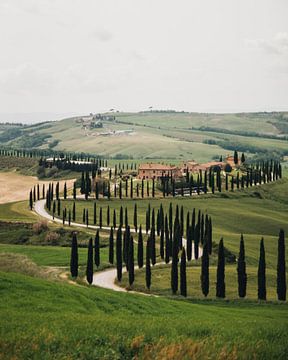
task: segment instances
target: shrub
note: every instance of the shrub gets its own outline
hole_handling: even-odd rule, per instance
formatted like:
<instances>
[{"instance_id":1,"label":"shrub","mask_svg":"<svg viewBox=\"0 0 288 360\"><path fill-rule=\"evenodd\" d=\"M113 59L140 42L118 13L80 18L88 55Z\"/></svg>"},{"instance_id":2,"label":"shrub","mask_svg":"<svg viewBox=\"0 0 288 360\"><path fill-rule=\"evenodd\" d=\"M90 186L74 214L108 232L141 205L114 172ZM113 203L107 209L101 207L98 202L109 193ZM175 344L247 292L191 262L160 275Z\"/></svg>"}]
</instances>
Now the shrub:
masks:
<instances>
[{"instance_id":1,"label":"shrub","mask_svg":"<svg viewBox=\"0 0 288 360\"><path fill-rule=\"evenodd\" d=\"M54 232L48 232L45 238L45 242L46 242L52 245L55 245L59 244L60 235L58 233Z\"/></svg>"},{"instance_id":2,"label":"shrub","mask_svg":"<svg viewBox=\"0 0 288 360\"><path fill-rule=\"evenodd\" d=\"M33 232L38 235L42 233L44 231L48 230L48 225L46 220L42 220L40 221L36 222L38 223L33 224Z\"/></svg>"}]
</instances>

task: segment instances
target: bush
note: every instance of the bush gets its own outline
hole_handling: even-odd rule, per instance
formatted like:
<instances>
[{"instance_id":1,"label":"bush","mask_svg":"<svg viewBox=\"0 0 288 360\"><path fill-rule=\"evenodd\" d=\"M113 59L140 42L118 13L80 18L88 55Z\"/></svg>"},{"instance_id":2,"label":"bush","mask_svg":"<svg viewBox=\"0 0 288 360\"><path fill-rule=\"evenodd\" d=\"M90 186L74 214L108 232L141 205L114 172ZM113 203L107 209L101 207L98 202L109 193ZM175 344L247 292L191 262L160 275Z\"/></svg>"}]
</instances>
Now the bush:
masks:
<instances>
[{"instance_id":1,"label":"bush","mask_svg":"<svg viewBox=\"0 0 288 360\"><path fill-rule=\"evenodd\" d=\"M39 221L37 223L33 224L33 230L34 234L38 235L42 233L43 232L48 230L48 224L46 220L43 220Z\"/></svg>"},{"instance_id":2,"label":"bush","mask_svg":"<svg viewBox=\"0 0 288 360\"><path fill-rule=\"evenodd\" d=\"M59 243L60 235L58 233L54 232L48 232L45 238L45 242L46 242L52 245L58 245Z\"/></svg>"}]
</instances>

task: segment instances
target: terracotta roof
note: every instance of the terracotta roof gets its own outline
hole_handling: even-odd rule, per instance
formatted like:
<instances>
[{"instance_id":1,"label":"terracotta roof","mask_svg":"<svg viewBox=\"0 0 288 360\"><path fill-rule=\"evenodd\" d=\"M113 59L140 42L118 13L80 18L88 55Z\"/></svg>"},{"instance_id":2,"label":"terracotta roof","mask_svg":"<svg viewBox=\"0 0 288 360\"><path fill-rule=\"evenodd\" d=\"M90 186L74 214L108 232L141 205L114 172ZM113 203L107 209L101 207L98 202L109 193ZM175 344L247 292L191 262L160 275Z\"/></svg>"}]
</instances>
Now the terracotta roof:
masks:
<instances>
[{"instance_id":1,"label":"terracotta roof","mask_svg":"<svg viewBox=\"0 0 288 360\"><path fill-rule=\"evenodd\" d=\"M164 171L174 170L178 168L175 166L166 165L162 164L156 164L150 163L148 164L142 164L139 166L139 170L154 170Z\"/></svg>"}]
</instances>

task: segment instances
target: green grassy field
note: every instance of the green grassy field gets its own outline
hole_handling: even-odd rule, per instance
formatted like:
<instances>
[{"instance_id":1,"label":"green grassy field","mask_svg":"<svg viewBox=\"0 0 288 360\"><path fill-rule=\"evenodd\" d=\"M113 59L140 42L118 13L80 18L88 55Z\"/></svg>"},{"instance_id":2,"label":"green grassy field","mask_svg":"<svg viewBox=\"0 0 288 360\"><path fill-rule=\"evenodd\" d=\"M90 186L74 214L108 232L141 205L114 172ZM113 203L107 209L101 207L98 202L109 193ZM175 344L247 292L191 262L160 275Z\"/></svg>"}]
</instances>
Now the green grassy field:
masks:
<instances>
[{"instance_id":1,"label":"green grassy field","mask_svg":"<svg viewBox=\"0 0 288 360\"><path fill-rule=\"evenodd\" d=\"M146 359L184 359L188 358L235 359L285 359L288 347L286 332L288 319L287 305L258 304L246 302L195 302L174 300L113 292L98 288L78 287L17 274L0 272L1 296L0 312L1 316L1 335L0 346L2 359L25 359L29 358L54 359L130 359L134 357Z\"/></svg>"},{"instance_id":2,"label":"green grassy field","mask_svg":"<svg viewBox=\"0 0 288 360\"><path fill-rule=\"evenodd\" d=\"M266 155L272 152L282 153L287 151L287 141L276 139L267 139L262 136L270 136L287 135L287 113L257 113L235 114L212 114L165 112L149 112L145 113L116 113L116 122L104 120L102 129L84 130L81 124L77 123L75 118L71 118L53 122L43 125L33 125L33 132L44 139L37 147L42 148L48 148L50 142L57 140L57 145L52 149L61 150L85 151L109 157L120 156L122 155L137 159L170 159L174 160L193 159L202 162L232 152L224 145L229 142L249 153L266 151ZM8 141L5 145L22 147L25 142L25 136L32 131L24 128L22 136ZM134 134L113 136L96 136L102 132L118 130L133 130ZM248 132L252 132L256 136L245 136L235 135L235 131L240 131L244 129ZM216 129L212 132L198 129L202 126ZM219 144L207 144L210 140L223 142ZM223 130L230 132L226 135ZM252 143L254 148L249 149ZM45 135L49 136L45 141Z\"/></svg>"}]
</instances>

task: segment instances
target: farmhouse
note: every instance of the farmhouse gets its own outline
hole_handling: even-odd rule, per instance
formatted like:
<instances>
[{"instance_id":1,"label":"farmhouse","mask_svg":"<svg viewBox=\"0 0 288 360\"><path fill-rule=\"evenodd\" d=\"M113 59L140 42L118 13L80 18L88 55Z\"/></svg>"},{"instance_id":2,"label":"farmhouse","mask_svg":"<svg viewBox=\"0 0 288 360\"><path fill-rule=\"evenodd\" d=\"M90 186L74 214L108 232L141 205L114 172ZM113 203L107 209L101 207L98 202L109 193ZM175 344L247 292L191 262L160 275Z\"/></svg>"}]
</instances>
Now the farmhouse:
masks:
<instances>
[{"instance_id":1,"label":"farmhouse","mask_svg":"<svg viewBox=\"0 0 288 360\"><path fill-rule=\"evenodd\" d=\"M150 163L146 164L141 164L138 169L138 178L141 179L158 179L164 176L169 176L174 178L182 176L181 175L181 171L178 167L174 166L161 164L153 163Z\"/></svg>"}]
</instances>

